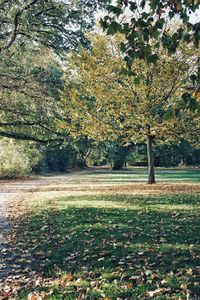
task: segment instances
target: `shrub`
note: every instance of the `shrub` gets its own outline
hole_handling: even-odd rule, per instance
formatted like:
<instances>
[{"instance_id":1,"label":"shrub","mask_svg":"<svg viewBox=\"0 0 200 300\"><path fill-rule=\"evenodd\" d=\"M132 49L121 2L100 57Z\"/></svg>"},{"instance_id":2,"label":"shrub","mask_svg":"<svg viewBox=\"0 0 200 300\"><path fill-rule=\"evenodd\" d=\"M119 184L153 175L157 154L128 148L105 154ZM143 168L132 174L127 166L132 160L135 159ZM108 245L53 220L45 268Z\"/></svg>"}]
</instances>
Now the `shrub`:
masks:
<instances>
[{"instance_id":1,"label":"shrub","mask_svg":"<svg viewBox=\"0 0 200 300\"><path fill-rule=\"evenodd\" d=\"M4 138L0 140L0 178L14 178L23 177L29 175L32 169L32 166L36 163L39 152L33 146L28 143L15 141L11 139L8 139Z\"/></svg>"}]
</instances>

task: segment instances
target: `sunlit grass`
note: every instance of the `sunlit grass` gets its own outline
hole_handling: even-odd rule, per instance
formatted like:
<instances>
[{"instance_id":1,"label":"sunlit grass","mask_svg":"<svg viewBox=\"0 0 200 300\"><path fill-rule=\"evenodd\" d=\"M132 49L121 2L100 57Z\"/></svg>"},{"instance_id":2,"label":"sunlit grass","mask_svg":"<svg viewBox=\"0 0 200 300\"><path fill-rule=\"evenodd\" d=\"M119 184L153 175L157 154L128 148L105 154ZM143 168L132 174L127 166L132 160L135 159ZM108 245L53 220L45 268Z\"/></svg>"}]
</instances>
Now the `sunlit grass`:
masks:
<instances>
[{"instance_id":1,"label":"sunlit grass","mask_svg":"<svg viewBox=\"0 0 200 300\"><path fill-rule=\"evenodd\" d=\"M48 299L76 299L80 292L78 288L82 288L81 292L89 299L102 299L106 297L113 299L121 298L132 299L148 299L148 291L154 290L164 282L170 290L163 299L174 299L180 295L185 300L187 296L181 286L191 286L191 280L195 280L196 268L200 251L200 246L198 234L200 226L199 216L200 208L199 204L200 196L196 195L150 196L104 195L90 196L79 196L56 198L50 201L38 198L31 214L24 218L18 230L18 238L23 240L23 247L33 255L32 268L39 272L43 272L44 276L56 278L50 285L49 289L53 289L53 295ZM69 274L73 279L67 280L67 286L63 286L62 277ZM159 278L155 281L151 279L153 275ZM134 276L138 277L138 282L135 282ZM24 226L27 230L24 236ZM199 293L196 289L193 293Z\"/></svg>"},{"instance_id":2,"label":"sunlit grass","mask_svg":"<svg viewBox=\"0 0 200 300\"><path fill-rule=\"evenodd\" d=\"M50 300L69 299L67 300L86 299L96 300L107 299L150 299L148 291L162 290L153 299L191 299L200 296L200 291L198 284L200 253L200 241L199 237L200 225L200 202L199 185L194 183L162 183L152 186L142 183L130 185L129 179L125 179L124 173L115 173L108 171L93 172L71 177L68 182L40 188L32 194L32 200L29 204L27 214L21 216L17 222L16 246L20 243L20 251L24 251L28 257L31 257L31 270L43 275L43 281L38 288L33 284L18 295L18 300L27 299L27 295L34 291L38 296L42 292L46 293L46 298ZM102 178L111 180L114 188L107 183L102 187ZM111 177L125 180L125 184L118 185ZM131 178L136 175L130 173ZM25 262L22 268L26 267ZM185 178L187 174L183 172Z\"/></svg>"}]
</instances>

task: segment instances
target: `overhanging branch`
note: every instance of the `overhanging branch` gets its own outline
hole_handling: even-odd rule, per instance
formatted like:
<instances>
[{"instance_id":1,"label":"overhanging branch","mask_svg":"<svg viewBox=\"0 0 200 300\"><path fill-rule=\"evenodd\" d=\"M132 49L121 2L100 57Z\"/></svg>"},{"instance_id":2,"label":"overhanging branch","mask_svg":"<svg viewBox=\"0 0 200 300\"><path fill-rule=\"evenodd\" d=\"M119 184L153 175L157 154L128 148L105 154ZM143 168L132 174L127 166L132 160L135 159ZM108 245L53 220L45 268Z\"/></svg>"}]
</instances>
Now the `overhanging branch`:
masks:
<instances>
[{"instance_id":1,"label":"overhanging branch","mask_svg":"<svg viewBox=\"0 0 200 300\"><path fill-rule=\"evenodd\" d=\"M66 140L70 141L69 140L66 136L66 138L58 138L44 139L37 137L26 134L21 133L9 132L1 131L0 129L0 136L3 137L11 138L19 140L32 141L37 142L42 144L46 144L54 142L61 143L65 142Z\"/></svg>"}]
</instances>

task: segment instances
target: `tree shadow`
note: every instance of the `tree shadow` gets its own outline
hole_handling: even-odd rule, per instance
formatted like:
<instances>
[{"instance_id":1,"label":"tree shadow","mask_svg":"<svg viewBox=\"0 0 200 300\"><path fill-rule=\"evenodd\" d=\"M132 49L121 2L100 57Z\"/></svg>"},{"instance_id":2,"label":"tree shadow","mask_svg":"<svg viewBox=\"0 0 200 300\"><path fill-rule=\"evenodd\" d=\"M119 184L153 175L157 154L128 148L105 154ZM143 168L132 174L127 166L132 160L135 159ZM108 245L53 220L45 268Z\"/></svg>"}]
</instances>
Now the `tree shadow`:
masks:
<instances>
[{"instance_id":1,"label":"tree shadow","mask_svg":"<svg viewBox=\"0 0 200 300\"><path fill-rule=\"evenodd\" d=\"M57 206L47 209L42 209L17 220L18 228L14 239L15 248L24 258L20 263L22 269L27 268L47 276L55 276L63 272L69 274L79 274L91 272L97 277L102 276L104 272L123 274L129 278L134 275L145 274L145 270L150 270L150 273L162 274L160 281L171 272L177 276L182 277L186 276L188 280L192 281L193 276L198 275L199 269L195 268L199 264L200 246L199 234L200 224L197 207L199 196L154 197L130 197L126 201L136 207L113 208L101 207L78 207L78 203L67 205L68 200L72 198L65 198L65 206L61 205L56 201ZM123 196L111 196L106 198L114 201L123 202ZM100 195L95 197L95 202L105 200L104 196ZM88 197L74 197L77 201L84 202ZM191 273L186 273L191 269Z\"/></svg>"}]
</instances>

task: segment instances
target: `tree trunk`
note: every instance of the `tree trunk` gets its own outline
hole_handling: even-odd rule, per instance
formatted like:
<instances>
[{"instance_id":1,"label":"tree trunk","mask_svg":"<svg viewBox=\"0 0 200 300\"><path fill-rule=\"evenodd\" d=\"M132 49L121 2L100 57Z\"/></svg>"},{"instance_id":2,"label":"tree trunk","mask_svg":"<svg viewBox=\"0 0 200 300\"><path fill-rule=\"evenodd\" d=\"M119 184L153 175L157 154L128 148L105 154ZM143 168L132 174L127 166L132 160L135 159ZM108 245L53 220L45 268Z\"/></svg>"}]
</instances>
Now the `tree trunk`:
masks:
<instances>
[{"instance_id":1,"label":"tree trunk","mask_svg":"<svg viewBox=\"0 0 200 300\"><path fill-rule=\"evenodd\" d=\"M148 184L154 184L155 182L155 177L154 166L153 149L153 139L151 135L147 135L147 148L148 164Z\"/></svg>"},{"instance_id":2,"label":"tree trunk","mask_svg":"<svg viewBox=\"0 0 200 300\"><path fill-rule=\"evenodd\" d=\"M127 146L120 146L117 150L114 158L113 159L113 163L112 170L122 170L126 163L127 158L130 152L131 148L133 148L134 145L131 145Z\"/></svg>"},{"instance_id":3,"label":"tree trunk","mask_svg":"<svg viewBox=\"0 0 200 300\"><path fill-rule=\"evenodd\" d=\"M116 161L116 159L113 163L112 170L122 170L124 166L124 160L120 160Z\"/></svg>"}]
</instances>

